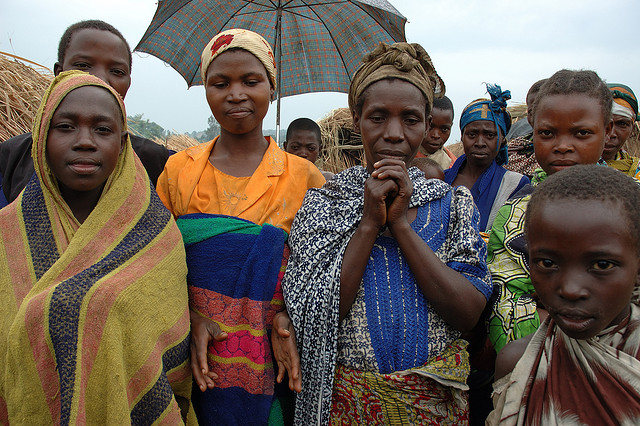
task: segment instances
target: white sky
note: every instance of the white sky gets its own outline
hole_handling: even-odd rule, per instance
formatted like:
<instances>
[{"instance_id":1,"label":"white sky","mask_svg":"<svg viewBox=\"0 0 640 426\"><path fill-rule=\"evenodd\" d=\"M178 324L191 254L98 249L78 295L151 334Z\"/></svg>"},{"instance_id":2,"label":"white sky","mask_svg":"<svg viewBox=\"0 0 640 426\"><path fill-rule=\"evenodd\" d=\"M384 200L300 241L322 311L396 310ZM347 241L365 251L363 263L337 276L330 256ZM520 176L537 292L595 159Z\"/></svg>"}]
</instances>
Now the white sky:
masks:
<instances>
[{"instance_id":1,"label":"white sky","mask_svg":"<svg viewBox=\"0 0 640 426\"><path fill-rule=\"evenodd\" d=\"M595 70L606 81L628 84L640 96L640 48L638 44L638 21L640 17L640 3L636 0L612 0L608 1L582 0L392 0L393 5L408 18L406 32L408 41L421 43L430 55L439 74L443 77L456 111L451 142L459 138L458 121L460 112L469 101L485 96L484 82L496 83L512 92L512 102L523 102L528 89L532 83L562 68ZM82 19L101 19L117 27L134 48L150 23L156 8L155 0L0 0L0 50L24 57L51 68L56 61L59 38L68 26ZM125 100L129 115L142 114L166 129L181 132L206 129L210 112L201 85L188 89L180 74L151 55L134 53L131 87ZM347 106L346 94L320 93L287 97L282 100L282 125L284 129L294 119L301 116L320 119L334 108ZM275 101L264 121L264 128L275 128Z\"/></svg>"}]
</instances>

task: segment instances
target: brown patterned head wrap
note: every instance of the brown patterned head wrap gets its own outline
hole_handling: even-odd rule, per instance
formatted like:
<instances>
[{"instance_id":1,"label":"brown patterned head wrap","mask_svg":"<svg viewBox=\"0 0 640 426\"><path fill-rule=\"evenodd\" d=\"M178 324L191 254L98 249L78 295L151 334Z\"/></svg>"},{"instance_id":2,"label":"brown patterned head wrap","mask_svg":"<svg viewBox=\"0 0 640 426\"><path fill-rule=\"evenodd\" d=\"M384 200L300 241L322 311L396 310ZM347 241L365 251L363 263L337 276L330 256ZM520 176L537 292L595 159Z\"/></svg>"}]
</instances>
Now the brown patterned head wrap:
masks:
<instances>
[{"instance_id":1,"label":"brown patterned head wrap","mask_svg":"<svg viewBox=\"0 0 640 426\"><path fill-rule=\"evenodd\" d=\"M399 42L391 45L380 43L378 47L363 58L363 63L356 72L351 82L348 99L350 109L353 111L358 101L368 86L378 81L389 78L396 78L404 80L414 85L425 95L431 108L434 98L442 98L445 93L445 86L443 81L437 73L429 56L422 46L416 43Z\"/></svg>"}]
</instances>

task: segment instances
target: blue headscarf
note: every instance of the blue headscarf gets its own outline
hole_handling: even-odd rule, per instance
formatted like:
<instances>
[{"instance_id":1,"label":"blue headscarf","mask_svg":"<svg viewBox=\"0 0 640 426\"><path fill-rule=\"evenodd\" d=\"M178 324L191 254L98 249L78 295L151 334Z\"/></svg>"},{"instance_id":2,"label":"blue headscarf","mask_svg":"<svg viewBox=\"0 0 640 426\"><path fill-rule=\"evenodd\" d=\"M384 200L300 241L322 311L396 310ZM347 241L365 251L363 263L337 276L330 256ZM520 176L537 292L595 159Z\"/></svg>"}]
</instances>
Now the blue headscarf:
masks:
<instances>
[{"instance_id":1,"label":"blue headscarf","mask_svg":"<svg viewBox=\"0 0 640 426\"><path fill-rule=\"evenodd\" d=\"M466 106L462 113L460 120L460 125L461 133L464 133L464 129L469 123L481 120L490 121L494 123L498 132L498 153L496 157L496 161L499 165L508 164L508 148L506 143L501 146L500 143L501 139L506 136L511 126L511 117L507 109L507 100L511 99L511 95L509 90L503 91L499 85L495 85L487 84L487 90L492 100L484 99L479 99L472 102Z\"/></svg>"}]
</instances>

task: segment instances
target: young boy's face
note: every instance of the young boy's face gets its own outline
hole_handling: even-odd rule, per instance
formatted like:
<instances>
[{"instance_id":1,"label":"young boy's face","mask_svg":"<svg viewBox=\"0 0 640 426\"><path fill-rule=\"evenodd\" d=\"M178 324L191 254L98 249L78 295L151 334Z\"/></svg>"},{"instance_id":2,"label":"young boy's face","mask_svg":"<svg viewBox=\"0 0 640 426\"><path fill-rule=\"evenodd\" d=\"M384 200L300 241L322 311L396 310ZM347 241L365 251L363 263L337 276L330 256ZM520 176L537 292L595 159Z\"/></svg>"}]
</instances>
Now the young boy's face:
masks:
<instances>
[{"instance_id":1,"label":"young boy's face","mask_svg":"<svg viewBox=\"0 0 640 426\"><path fill-rule=\"evenodd\" d=\"M222 130L234 134L245 134L262 128L262 123L268 109L273 91L265 68L258 58L246 50L231 50L221 54L212 61L207 70L205 87L207 101L214 116Z\"/></svg>"},{"instance_id":2,"label":"young boy's face","mask_svg":"<svg viewBox=\"0 0 640 426\"><path fill-rule=\"evenodd\" d=\"M568 336L578 339L586 339L596 335L606 328L620 323L630 313L630 298L640 276L640 263L635 238L629 230L629 219L623 212L621 206L615 203L595 200L554 200L544 202L530 216L528 224L528 240L531 278L537 294L554 321Z\"/></svg>"},{"instance_id":3,"label":"young boy's face","mask_svg":"<svg viewBox=\"0 0 640 426\"><path fill-rule=\"evenodd\" d=\"M95 86L86 86L71 91L61 102L52 116L47 137L46 156L50 169L57 179L63 196L68 201L68 197L99 197L105 183L115 168L121 151L126 139L120 109L112 94L103 88Z\"/></svg>"},{"instance_id":4,"label":"young boy's face","mask_svg":"<svg viewBox=\"0 0 640 426\"><path fill-rule=\"evenodd\" d=\"M431 124L425 138L422 143L422 147L430 154L434 153L444 145L449 138L453 121L453 111L434 108L431 114Z\"/></svg>"},{"instance_id":5,"label":"young boy's face","mask_svg":"<svg viewBox=\"0 0 640 426\"><path fill-rule=\"evenodd\" d=\"M284 144L285 151L287 152L308 160L313 163L315 163L319 154L320 146L320 142L317 137L317 133L310 130L306 130L296 129L291 132L288 140Z\"/></svg>"},{"instance_id":6,"label":"young boy's face","mask_svg":"<svg viewBox=\"0 0 640 426\"><path fill-rule=\"evenodd\" d=\"M126 44L116 35L108 31L93 29L83 29L73 33L64 55L63 63L56 63L53 68L56 75L63 71L74 70L81 70L100 78L112 87L124 98L131 84L129 54Z\"/></svg>"},{"instance_id":7,"label":"young boy's face","mask_svg":"<svg viewBox=\"0 0 640 426\"><path fill-rule=\"evenodd\" d=\"M602 108L597 99L583 94L572 95L555 95L547 96L539 101L535 114L534 131L533 135L535 155L539 164L549 175L568 167L580 164L596 164L602 155L606 136L610 133L612 126L611 122L605 125Z\"/></svg>"}]
</instances>

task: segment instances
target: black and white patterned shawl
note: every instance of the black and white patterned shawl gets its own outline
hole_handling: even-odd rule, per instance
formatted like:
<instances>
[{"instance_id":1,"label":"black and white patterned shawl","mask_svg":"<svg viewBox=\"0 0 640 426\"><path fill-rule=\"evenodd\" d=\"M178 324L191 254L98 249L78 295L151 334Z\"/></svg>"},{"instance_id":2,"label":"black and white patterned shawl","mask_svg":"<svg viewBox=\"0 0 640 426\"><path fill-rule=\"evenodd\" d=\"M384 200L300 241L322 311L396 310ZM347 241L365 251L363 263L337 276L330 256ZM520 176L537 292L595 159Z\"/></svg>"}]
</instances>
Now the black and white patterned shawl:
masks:
<instances>
[{"instance_id":1,"label":"black and white patterned shawl","mask_svg":"<svg viewBox=\"0 0 640 426\"><path fill-rule=\"evenodd\" d=\"M363 213L365 180L371 175L363 168L357 165L338 174L321 188L312 188L307 192L302 206L294 219L289 240L291 253L282 285L286 305L294 326L301 359L302 375L302 392L297 395L295 419L296 424L310 425L315 424L328 425L337 352L337 336L339 321L339 304L340 276L344 252L360 221ZM422 172L414 167L408 170L414 187L410 203L411 208L424 205L433 200L441 198L454 189L440 180L426 180Z\"/></svg>"}]
</instances>

